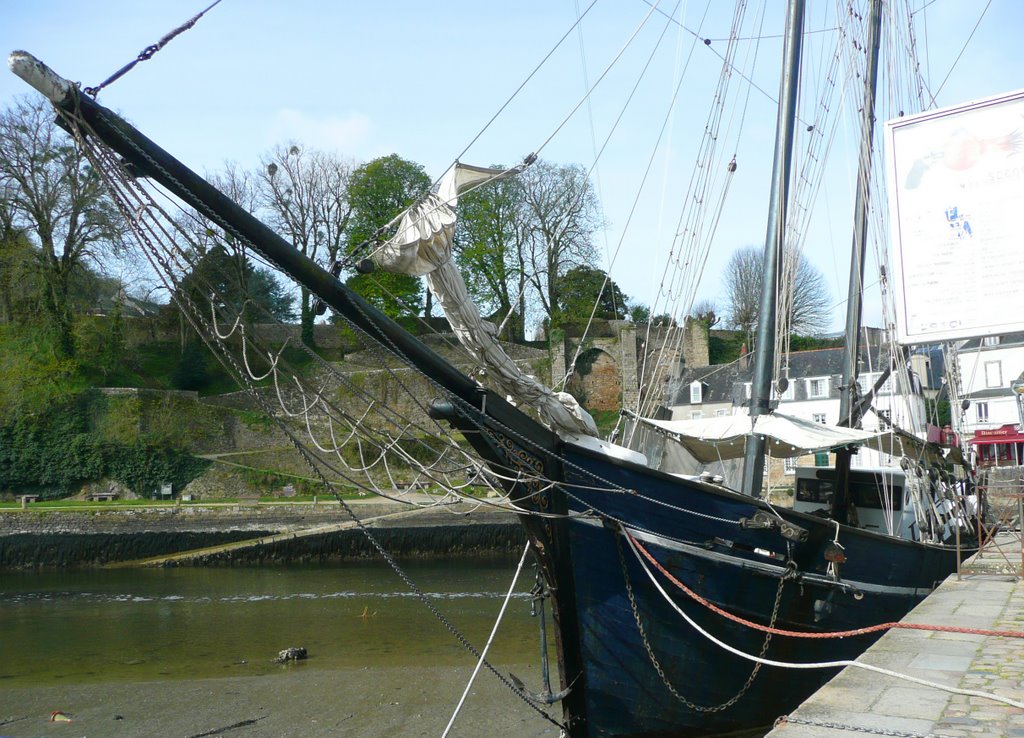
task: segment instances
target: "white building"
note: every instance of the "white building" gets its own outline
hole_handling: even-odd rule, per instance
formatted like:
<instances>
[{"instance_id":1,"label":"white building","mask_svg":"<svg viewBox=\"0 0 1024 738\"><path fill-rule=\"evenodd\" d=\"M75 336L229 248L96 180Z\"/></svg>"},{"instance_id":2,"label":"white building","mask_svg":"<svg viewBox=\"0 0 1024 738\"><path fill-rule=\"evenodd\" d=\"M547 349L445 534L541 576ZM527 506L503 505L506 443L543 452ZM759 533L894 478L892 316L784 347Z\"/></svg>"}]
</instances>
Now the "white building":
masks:
<instances>
[{"instance_id":1,"label":"white building","mask_svg":"<svg viewBox=\"0 0 1024 738\"><path fill-rule=\"evenodd\" d=\"M1016 396L1010 386L1024 375L1024 332L1002 336L992 336L965 341L957 347L957 358L962 398L971 401L964 414L962 431L965 438L969 439L978 430L990 430L1009 424L1018 424L1020 420Z\"/></svg>"},{"instance_id":2,"label":"white building","mask_svg":"<svg viewBox=\"0 0 1024 738\"><path fill-rule=\"evenodd\" d=\"M1024 378L1024 332L966 340L957 347L957 361L962 398L969 401L961 420L961 433L964 440L971 444L976 464L980 466L1017 465L1021 463L1021 452L1024 447L1019 398L1011 386Z\"/></svg>"},{"instance_id":3,"label":"white building","mask_svg":"<svg viewBox=\"0 0 1024 738\"><path fill-rule=\"evenodd\" d=\"M828 425L839 423L842 347L790 353L787 387L775 397L779 413ZM747 414L751 390L750 367L726 366L692 367L684 372L677 390L667 403L673 420L703 418L729 414ZM926 425L926 404L920 380L912 370L904 373L893 372L879 389L861 422L864 430L885 430L893 425L924 438ZM862 397L872 388L889 363L888 347L879 329L867 329L868 346L862 346L859 367L858 384ZM778 460L777 470L769 471L772 484L785 484L785 477L791 478L797 465L828 466L835 460L827 453L803 458ZM852 462L855 467L891 466L900 462L871 449L862 448Z\"/></svg>"}]
</instances>

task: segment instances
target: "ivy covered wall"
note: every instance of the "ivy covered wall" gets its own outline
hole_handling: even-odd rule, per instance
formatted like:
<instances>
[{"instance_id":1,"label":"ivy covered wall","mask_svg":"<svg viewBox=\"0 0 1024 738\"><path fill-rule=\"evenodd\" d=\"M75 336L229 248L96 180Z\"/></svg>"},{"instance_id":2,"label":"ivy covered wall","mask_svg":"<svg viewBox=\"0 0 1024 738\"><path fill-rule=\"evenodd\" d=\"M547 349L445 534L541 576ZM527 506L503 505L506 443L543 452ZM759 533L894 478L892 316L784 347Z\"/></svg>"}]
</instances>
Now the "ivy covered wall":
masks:
<instances>
[{"instance_id":1,"label":"ivy covered wall","mask_svg":"<svg viewBox=\"0 0 1024 738\"><path fill-rule=\"evenodd\" d=\"M108 396L96 390L88 390L38 412L21 414L0 424L0 492L19 494L34 493L47 500L76 494L84 484L105 479L114 479L142 497L152 497L162 483L170 482L178 490L204 471L210 463L190 454L190 446L220 429L215 413L195 402L155 393L151 396L138 395Z\"/></svg>"}]
</instances>

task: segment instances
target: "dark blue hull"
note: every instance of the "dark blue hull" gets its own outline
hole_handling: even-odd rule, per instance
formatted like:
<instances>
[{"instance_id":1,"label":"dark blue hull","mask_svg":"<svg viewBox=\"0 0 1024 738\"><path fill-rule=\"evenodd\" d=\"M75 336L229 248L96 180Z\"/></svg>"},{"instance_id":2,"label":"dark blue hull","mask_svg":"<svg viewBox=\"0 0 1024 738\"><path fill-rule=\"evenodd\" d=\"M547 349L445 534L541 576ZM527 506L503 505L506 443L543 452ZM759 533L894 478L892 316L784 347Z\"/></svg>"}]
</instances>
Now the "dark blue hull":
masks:
<instances>
[{"instance_id":1,"label":"dark blue hull","mask_svg":"<svg viewBox=\"0 0 1024 738\"><path fill-rule=\"evenodd\" d=\"M832 669L790 669L766 666L747 684L755 663L724 651L686 622L654 587L616 524L631 532L666 569L694 591L733 614L765 625L770 621L781 583L776 627L790 630L820 632L852 629L900 619L956 567L957 554L952 548L911 543L844 527L838 533L848 561L840 567L838 580L828 574L824 551L837 532L832 522L780 509L778 514L807 532L804 542L786 540L777 529L747 529L737 523L765 507L721 488L686 481L593 454L564 451L569 511L581 514L590 509L602 513L571 520L568 532L585 696L586 736L667 736L708 735L768 725L800 703L836 672ZM879 634L838 639L800 639L775 635L770 641L764 657L778 661L802 663L855 659ZM694 601L659 573L658 579L672 600L709 633L744 653L759 655L765 644L765 633L729 621Z\"/></svg>"}]
</instances>

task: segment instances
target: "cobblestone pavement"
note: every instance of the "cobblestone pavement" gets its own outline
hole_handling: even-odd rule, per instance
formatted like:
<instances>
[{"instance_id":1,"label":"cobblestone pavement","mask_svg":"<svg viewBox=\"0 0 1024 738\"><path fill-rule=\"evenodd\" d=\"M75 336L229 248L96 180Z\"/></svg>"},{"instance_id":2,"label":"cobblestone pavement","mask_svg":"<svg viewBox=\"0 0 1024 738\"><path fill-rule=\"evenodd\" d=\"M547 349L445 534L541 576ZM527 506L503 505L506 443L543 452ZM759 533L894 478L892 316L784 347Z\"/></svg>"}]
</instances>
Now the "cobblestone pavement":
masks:
<instances>
[{"instance_id":1,"label":"cobblestone pavement","mask_svg":"<svg viewBox=\"0 0 1024 738\"><path fill-rule=\"evenodd\" d=\"M847 668L793 712L788 723L781 724L768 734L772 738L848 738L857 734L939 738L1024 738L1024 710L983 698L963 696L854 668ZM1024 639L967 634L900 630L888 633L860 657L859 661L949 686L994 693L1024 702ZM986 629L1024 631L1024 581L1006 572L1011 568L1020 573L1020 538L1008 535L1000 540L1002 553L980 562L972 562L972 572L959 580L954 574L903 621Z\"/></svg>"}]
</instances>

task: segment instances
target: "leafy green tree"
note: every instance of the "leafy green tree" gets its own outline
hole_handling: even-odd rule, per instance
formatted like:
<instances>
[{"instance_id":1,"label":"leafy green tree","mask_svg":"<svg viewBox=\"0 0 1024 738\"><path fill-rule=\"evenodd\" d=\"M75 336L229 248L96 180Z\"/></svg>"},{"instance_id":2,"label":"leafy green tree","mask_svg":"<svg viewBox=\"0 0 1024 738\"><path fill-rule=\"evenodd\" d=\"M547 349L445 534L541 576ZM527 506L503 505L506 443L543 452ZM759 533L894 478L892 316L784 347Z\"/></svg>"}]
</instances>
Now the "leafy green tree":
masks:
<instances>
[{"instance_id":1,"label":"leafy green tree","mask_svg":"<svg viewBox=\"0 0 1024 738\"><path fill-rule=\"evenodd\" d=\"M369 249L391 236L395 229L391 221L403 211L422 197L429 189L431 182L421 165L392 154L374 160L359 167L352 173L348 189L349 200L352 210L347 226L347 238L350 249ZM348 278L347 284L381 310L394 317L419 314L423 308L423 288L419 278L377 270L370 274L358 273Z\"/></svg>"},{"instance_id":2,"label":"leafy green tree","mask_svg":"<svg viewBox=\"0 0 1024 738\"><path fill-rule=\"evenodd\" d=\"M28 238L19 232L11 231L5 235L0 233L0 323L32 323L36 321L41 307L42 287L38 250L33 247Z\"/></svg>"},{"instance_id":3,"label":"leafy green tree","mask_svg":"<svg viewBox=\"0 0 1024 738\"><path fill-rule=\"evenodd\" d=\"M35 247L43 289L41 304L54 335L58 352L66 358L75 355L73 295L72 285L75 273L88 261L100 262L104 256L119 247L123 230L121 216L107 195L99 176L88 164L83 155L53 122L53 110L47 102L37 98L16 100L0 113L0 188L7 203L9 226L24 234Z\"/></svg>"},{"instance_id":4,"label":"leafy green tree","mask_svg":"<svg viewBox=\"0 0 1024 738\"><path fill-rule=\"evenodd\" d=\"M559 303L552 319L552 326L557 327L570 323L586 324L592 314L594 318L607 320L624 318L628 311L628 299L615 282L602 270L586 266L576 266L557 278L557 291Z\"/></svg>"},{"instance_id":5,"label":"leafy green tree","mask_svg":"<svg viewBox=\"0 0 1024 738\"><path fill-rule=\"evenodd\" d=\"M516 178L512 177L493 182L467 193L459 199L459 216L455 240L455 258L462 272L469 291L481 311L499 322L506 322L506 336L514 341L523 341L525 337L525 305L527 281L525 271L526 245L523 211L523 187Z\"/></svg>"},{"instance_id":6,"label":"leafy green tree","mask_svg":"<svg viewBox=\"0 0 1024 738\"><path fill-rule=\"evenodd\" d=\"M108 319L107 331L103 341L100 357L100 367L104 378L117 371L121 364L124 355L126 344L124 331L123 310L122 302L118 298Z\"/></svg>"},{"instance_id":7,"label":"leafy green tree","mask_svg":"<svg viewBox=\"0 0 1024 738\"><path fill-rule=\"evenodd\" d=\"M178 298L197 305L206 317L210 315L211 306L218 311L218 320L226 318L231 319L241 313L247 321L259 320L268 315L275 319L285 321L293 317L292 306L294 298L283 289L270 270L253 267L252 262L239 253L231 253L225 245L217 244L196 260L191 272L182 279L179 285Z\"/></svg>"},{"instance_id":8,"label":"leafy green tree","mask_svg":"<svg viewBox=\"0 0 1024 738\"><path fill-rule=\"evenodd\" d=\"M200 342L195 339L187 342L176 366L171 376L171 382L175 388L183 390L200 391L210 382L211 375L207 366L207 353Z\"/></svg>"},{"instance_id":9,"label":"leafy green tree","mask_svg":"<svg viewBox=\"0 0 1024 738\"><path fill-rule=\"evenodd\" d=\"M274 273L266 268L249 268L246 291L248 300L253 304L248 308L247 317L255 321L265 320L268 315L281 322L288 322L294 320L295 316L294 307L295 297L284 288Z\"/></svg>"},{"instance_id":10,"label":"leafy green tree","mask_svg":"<svg viewBox=\"0 0 1024 738\"><path fill-rule=\"evenodd\" d=\"M650 319L650 308L646 305L638 303L632 303L629 307L629 317L632 322L636 324L646 324Z\"/></svg>"}]
</instances>

